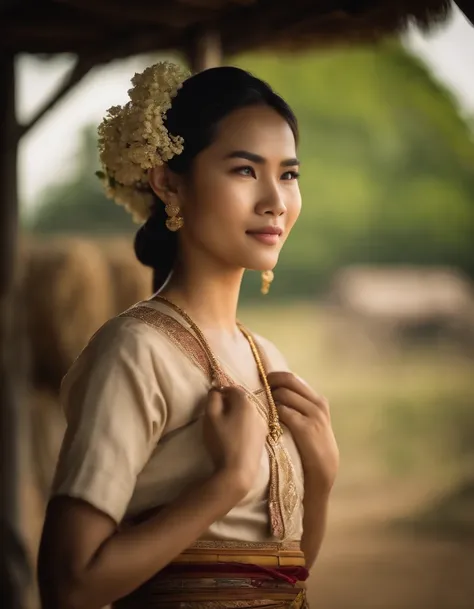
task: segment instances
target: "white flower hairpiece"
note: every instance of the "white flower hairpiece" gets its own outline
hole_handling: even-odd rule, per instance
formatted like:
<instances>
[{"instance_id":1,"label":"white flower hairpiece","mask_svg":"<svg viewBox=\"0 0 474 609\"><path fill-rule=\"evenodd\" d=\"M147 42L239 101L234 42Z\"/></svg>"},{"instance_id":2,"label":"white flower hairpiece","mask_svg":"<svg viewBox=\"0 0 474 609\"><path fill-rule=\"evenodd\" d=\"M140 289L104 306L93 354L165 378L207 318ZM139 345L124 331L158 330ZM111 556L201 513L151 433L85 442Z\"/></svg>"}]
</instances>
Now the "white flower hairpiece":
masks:
<instances>
[{"instance_id":1,"label":"white flower hairpiece","mask_svg":"<svg viewBox=\"0 0 474 609\"><path fill-rule=\"evenodd\" d=\"M184 143L181 137L170 134L163 123L172 102L183 82L189 75L182 67L168 62L161 62L145 69L143 73L134 75L131 82L133 86L128 92L130 100L123 106L111 107L98 129L100 158L103 170L96 173L103 182L107 196L126 208L137 222L145 222L150 215L153 197L148 181L148 170L161 165L182 152Z\"/></svg>"}]
</instances>

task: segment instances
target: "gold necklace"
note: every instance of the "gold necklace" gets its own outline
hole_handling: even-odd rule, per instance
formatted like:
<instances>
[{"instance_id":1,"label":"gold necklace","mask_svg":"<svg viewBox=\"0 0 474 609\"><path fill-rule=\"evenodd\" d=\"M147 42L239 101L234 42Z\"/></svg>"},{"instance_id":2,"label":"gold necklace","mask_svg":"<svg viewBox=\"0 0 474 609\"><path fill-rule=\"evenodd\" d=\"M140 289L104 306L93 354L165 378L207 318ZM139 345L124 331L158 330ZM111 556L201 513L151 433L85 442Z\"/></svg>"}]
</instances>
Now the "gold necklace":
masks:
<instances>
[{"instance_id":1,"label":"gold necklace","mask_svg":"<svg viewBox=\"0 0 474 609\"><path fill-rule=\"evenodd\" d=\"M241 324L237 322L238 327L248 342L258 369L259 376L264 387L269 407L269 434L273 441L277 442L283 433L280 423L277 409L266 374L260 353L250 332ZM219 374L221 367L202 331L186 312L177 305L165 297L157 295L153 297L154 300L161 301L168 305L184 318L196 334L202 345L210 362L213 376L213 385L218 384Z\"/></svg>"}]
</instances>

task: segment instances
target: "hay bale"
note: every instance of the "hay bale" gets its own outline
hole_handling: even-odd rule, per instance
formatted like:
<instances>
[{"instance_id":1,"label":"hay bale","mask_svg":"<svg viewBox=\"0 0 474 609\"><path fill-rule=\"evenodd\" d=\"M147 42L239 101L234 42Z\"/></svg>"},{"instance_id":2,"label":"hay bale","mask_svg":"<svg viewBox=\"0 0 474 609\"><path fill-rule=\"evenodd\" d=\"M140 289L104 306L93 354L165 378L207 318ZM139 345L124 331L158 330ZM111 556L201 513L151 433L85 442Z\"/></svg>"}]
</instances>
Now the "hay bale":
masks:
<instances>
[{"instance_id":1,"label":"hay bale","mask_svg":"<svg viewBox=\"0 0 474 609\"><path fill-rule=\"evenodd\" d=\"M142 265L136 258L134 253L132 239L125 237L118 237L113 239L101 240L98 244L104 254L108 264L113 288L113 302L114 314L119 314L134 304L151 296L152 292L152 270Z\"/></svg>"},{"instance_id":2,"label":"hay bale","mask_svg":"<svg viewBox=\"0 0 474 609\"><path fill-rule=\"evenodd\" d=\"M107 262L97 245L83 239L57 239L51 242L38 241L28 245L23 276L28 333L31 345L33 385L38 388L47 388L56 394L62 378L74 360L97 329L113 315L112 286Z\"/></svg>"}]
</instances>

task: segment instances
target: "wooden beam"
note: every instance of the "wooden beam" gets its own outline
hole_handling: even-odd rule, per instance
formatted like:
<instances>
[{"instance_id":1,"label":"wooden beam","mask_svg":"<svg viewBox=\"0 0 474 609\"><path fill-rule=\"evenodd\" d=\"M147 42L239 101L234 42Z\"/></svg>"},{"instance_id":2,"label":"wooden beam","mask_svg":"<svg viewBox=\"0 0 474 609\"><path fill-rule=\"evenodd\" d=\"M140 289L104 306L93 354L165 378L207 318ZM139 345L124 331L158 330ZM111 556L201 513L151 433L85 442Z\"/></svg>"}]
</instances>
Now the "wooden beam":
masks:
<instances>
[{"instance_id":1,"label":"wooden beam","mask_svg":"<svg viewBox=\"0 0 474 609\"><path fill-rule=\"evenodd\" d=\"M22 25L16 23L11 27L6 23L0 22L0 53L17 51L25 53L53 55L57 53L70 53L84 58L91 57L96 65L110 61L144 53L153 53L164 50L175 50L181 47L184 30L169 27L162 25L148 25L138 28L134 27L130 23L128 28L114 26L110 22L100 27L100 37L91 26L86 33L81 22L67 25L61 35L58 30L43 29L41 24L35 26L26 23Z\"/></svg>"},{"instance_id":2,"label":"wooden beam","mask_svg":"<svg viewBox=\"0 0 474 609\"><path fill-rule=\"evenodd\" d=\"M15 111L15 91L14 56L3 54L0 58L0 131L1 135L0 144L0 452L0 531L2 542L0 546L1 595L4 605L10 609L23 609L26 605L26 596L31 578L23 542L20 532L21 524L20 514L21 448L25 443L25 431L20 413L20 395L26 384L24 361L18 361L18 346L23 341L15 333L18 316L18 310L15 296L18 218L17 168L18 135Z\"/></svg>"},{"instance_id":3,"label":"wooden beam","mask_svg":"<svg viewBox=\"0 0 474 609\"><path fill-rule=\"evenodd\" d=\"M81 80L95 65L94 59L88 58L86 59L78 59L74 67L66 76L56 91L51 97L30 121L25 125L18 126L18 134L19 138L23 136L50 110L77 84L81 81Z\"/></svg>"},{"instance_id":4,"label":"wooden beam","mask_svg":"<svg viewBox=\"0 0 474 609\"><path fill-rule=\"evenodd\" d=\"M48 112L76 86L92 68L120 57L132 55L133 51L150 52L154 49L153 42L156 38L156 29L146 28L138 36L132 32L126 35L119 36L115 34L113 38L106 39L95 48L91 48L86 56L79 57L75 65L65 77L55 92L50 98L28 123L17 127L18 139L26 135L43 116ZM166 37L162 36L162 42L167 43Z\"/></svg>"},{"instance_id":5,"label":"wooden beam","mask_svg":"<svg viewBox=\"0 0 474 609\"><path fill-rule=\"evenodd\" d=\"M63 0L66 4L74 7L81 16L89 15L95 19L106 20L112 24L128 22L142 27L146 25L159 24L174 28L185 28L217 17L218 11L208 7L196 7L182 5L178 2L170 2L170 0L155 0L151 3L146 4L139 2L132 3L127 0L102 0L98 2L94 0Z\"/></svg>"},{"instance_id":6,"label":"wooden beam","mask_svg":"<svg viewBox=\"0 0 474 609\"><path fill-rule=\"evenodd\" d=\"M203 8L210 8L216 10L223 10L227 8L227 7L232 8L232 5L244 5L246 6L257 2L257 0L229 0L225 1L221 0L177 0L179 3L190 6L194 7Z\"/></svg>"}]
</instances>

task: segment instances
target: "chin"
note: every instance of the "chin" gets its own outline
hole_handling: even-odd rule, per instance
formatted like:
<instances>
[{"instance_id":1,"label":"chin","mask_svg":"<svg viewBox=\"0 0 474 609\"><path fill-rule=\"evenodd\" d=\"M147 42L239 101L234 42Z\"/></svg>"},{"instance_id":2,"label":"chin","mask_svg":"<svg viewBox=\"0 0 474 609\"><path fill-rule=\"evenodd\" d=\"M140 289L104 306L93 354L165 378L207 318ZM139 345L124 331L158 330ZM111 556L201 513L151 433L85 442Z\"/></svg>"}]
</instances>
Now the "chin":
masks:
<instances>
[{"instance_id":1,"label":"chin","mask_svg":"<svg viewBox=\"0 0 474 609\"><path fill-rule=\"evenodd\" d=\"M243 265L245 269L262 272L269 270L273 270L277 264L278 260L278 257L265 257L265 259L260 259L256 260L255 258L251 260L247 260L247 264Z\"/></svg>"},{"instance_id":2,"label":"chin","mask_svg":"<svg viewBox=\"0 0 474 609\"><path fill-rule=\"evenodd\" d=\"M258 272L270 270L274 269L278 262L281 250L280 247L259 246L250 248L248 246L244 248L238 247L234 249L228 249L227 256L227 260L242 268Z\"/></svg>"}]
</instances>

